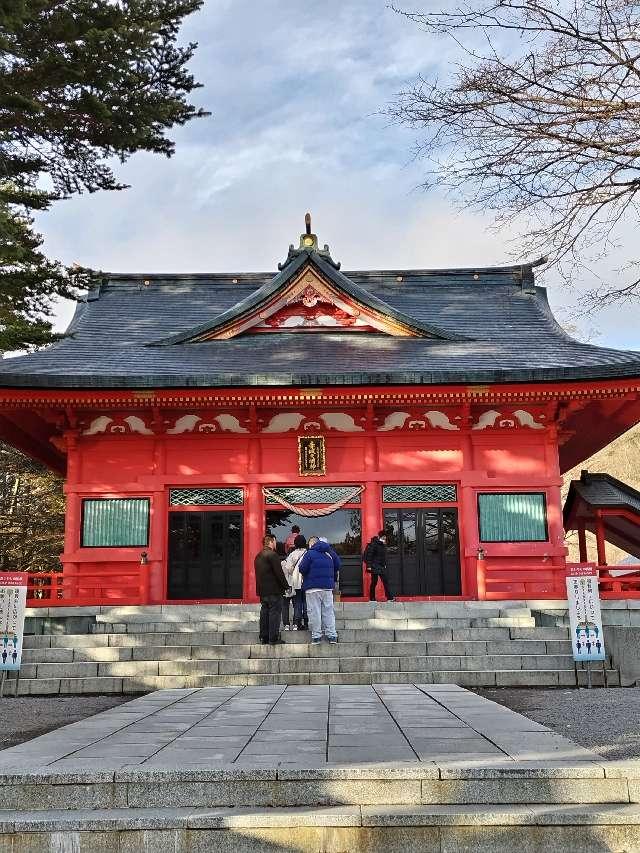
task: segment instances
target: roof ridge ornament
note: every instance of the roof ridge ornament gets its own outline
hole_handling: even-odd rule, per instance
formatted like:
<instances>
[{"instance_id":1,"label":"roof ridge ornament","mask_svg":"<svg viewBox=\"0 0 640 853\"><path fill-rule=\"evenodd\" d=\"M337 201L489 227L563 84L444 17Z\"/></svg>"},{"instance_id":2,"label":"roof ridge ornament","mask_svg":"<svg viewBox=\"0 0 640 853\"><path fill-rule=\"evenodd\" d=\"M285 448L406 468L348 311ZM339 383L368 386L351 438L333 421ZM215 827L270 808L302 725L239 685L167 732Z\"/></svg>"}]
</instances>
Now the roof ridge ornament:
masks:
<instances>
[{"instance_id":1,"label":"roof ridge ornament","mask_svg":"<svg viewBox=\"0 0 640 853\"><path fill-rule=\"evenodd\" d=\"M311 215L308 211L305 215L305 233L300 235L300 241L298 250L294 248L294 243L290 244L287 259L282 263L278 264L278 270L281 271L287 267L294 259L305 253L309 255L315 253L319 255L333 267L337 270L340 269L341 264L333 260L330 253L330 249L328 244L324 244L323 249L319 249L318 239L316 234L311 231Z\"/></svg>"}]
</instances>

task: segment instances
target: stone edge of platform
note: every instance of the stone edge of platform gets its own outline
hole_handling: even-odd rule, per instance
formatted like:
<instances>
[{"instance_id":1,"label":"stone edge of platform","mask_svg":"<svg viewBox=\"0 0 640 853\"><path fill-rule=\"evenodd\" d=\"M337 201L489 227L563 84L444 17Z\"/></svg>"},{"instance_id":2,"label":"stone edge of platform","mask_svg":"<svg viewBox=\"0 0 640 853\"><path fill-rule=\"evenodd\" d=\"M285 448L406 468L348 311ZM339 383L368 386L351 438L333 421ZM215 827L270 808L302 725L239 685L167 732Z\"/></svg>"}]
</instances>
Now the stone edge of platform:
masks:
<instances>
[{"instance_id":1,"label":"stone edge of platform","mask_svg":"<svg viewBox=\"0 0 640 853\"><path fill-rule=\"evenodd\" d=\"M391 806L366 806L352 805L274 808L228 807L196 809L82 809L66 812L55 810L38 813L19 811L0 812L0 834L23 833L182 829L239 829L327 827L478 826L573 826L640 825L640 805L618 804L586 804L579 806L526 804L482 806L439 805Z\"/></svg>"},{"instance_id":2,"label":"stone edge of platform","mask_svg":"<svg viewBox=\"0 0 640 853\"><path fill-rule=\"evenodd\" d=\"M320 781L431 780L572 779L640 779L640 760L621 762L582 762L574 764L547 764L539 762L514 762L507 766L464 766L455 762L438 764L404 765L324 765L320 767L266 767L262 765L234 765L204 768L200 766L141 768L137 765L113 770L101 770L67 769L63 771L50 767L0 767L0 785L73 785L82 784L206 782L264 781L307 782Z\"/></svg>"}]
</instances>

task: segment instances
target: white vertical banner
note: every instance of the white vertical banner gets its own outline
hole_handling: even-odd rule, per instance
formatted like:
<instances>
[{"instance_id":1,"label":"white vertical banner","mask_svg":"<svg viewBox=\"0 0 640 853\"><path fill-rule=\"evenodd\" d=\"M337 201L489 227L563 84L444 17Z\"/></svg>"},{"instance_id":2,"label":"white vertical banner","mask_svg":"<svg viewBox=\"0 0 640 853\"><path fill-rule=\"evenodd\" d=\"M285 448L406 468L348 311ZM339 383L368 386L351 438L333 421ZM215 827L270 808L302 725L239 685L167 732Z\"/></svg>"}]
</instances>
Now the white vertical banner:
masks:
<instances>
[{"instance_id":1,"label":"white vertical banner","mask_svg":"<svg viewBox=\"0 0 640 853\"><path fill-rule=\"evenodd\" d=\"M0 671L19 671L21 666L28 577L28 573L14 572L0 572Z\"/></svg>"},{"instance_id":2,"label":"white vertical banner","mask_svg":"<svg viewBox=\"0 0 640 853\"><path fill-rule=\"evenodd\" d=\"M574 661L604 661L606 657L599 594L599 578L595 567L589 564L572 566L566 579L570 625L570 635Z\"/></svg>"}]
</instances>

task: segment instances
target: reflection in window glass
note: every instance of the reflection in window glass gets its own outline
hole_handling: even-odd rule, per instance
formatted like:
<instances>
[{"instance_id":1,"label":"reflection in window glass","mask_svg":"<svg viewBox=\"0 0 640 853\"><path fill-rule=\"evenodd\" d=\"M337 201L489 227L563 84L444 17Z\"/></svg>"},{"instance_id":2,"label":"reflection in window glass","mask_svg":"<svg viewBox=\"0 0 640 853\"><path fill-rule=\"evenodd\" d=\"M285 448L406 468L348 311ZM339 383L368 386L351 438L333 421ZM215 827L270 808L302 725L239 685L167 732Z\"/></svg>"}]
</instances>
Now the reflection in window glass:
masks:
<instances>
[{"instance_id":1,"label":"reflection in window glass","mask_svg":"<svg viewBox=\"0 0 640 853\"><path fill-rule=\"evenodd\" d=\"M386 534L387 544L387 555L397 554L400 543L400 537L398 519L399 512L396 510L392 510L384 512L384 529Z\"/></svg>"},{"instance_id":2,"label":"reflection in window glass","mask_svg":"<svg viewBox=\"0 0 640 853\"><path fill-rule=\"evenodd\" d=\"M416 551L416 512L404 510L402 513L403 539L403 548L405 555L415 555Z\"/></svg>"},{"instance_id":3,"label":"reflection in window glass","mask_svg":"<svg viewBox=\"0 0 640 853\"><path fill-rule=\"evenodd\" d=\"M283 543L291 532L291 527L297 525L307 540L312 536L325 537L340 556L349 556L358 555L362 552L361 533L361 510L343 509L334 512L329 515L308 518L286 510L266 512L266 530L275 536L279 543Z\"/></svg>"}]
</instances>

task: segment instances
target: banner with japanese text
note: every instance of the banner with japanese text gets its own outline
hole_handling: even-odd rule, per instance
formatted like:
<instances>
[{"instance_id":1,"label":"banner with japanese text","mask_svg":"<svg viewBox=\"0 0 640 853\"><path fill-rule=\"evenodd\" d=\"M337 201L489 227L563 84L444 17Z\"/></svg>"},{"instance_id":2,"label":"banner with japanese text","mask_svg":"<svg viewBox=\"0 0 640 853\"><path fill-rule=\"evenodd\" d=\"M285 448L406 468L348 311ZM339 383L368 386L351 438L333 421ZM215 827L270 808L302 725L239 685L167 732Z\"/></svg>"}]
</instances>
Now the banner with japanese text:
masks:
<instances>
[{"instance_id":1,"label":"banner with japanese text","mask_svg":"<svg viewBox=\"0 0 640 853\"><path fill-rule=\"evenodd\" d=\"M570 632L574 661L602 661L606 660L599 592L599 579L595 567L588 564L572 566L566 580L569 610Z\"/></svg>"},{"instance_id":2,"label":"banner with japanese text","mask_svg":"<svg viewBox=\"0 0 640 853\"><path fill-rule=\"evenodd\" d=\"M18 671L21 666L28 574L19 572L0 572L0 671Z\"/></svg>"}]
</instances>

